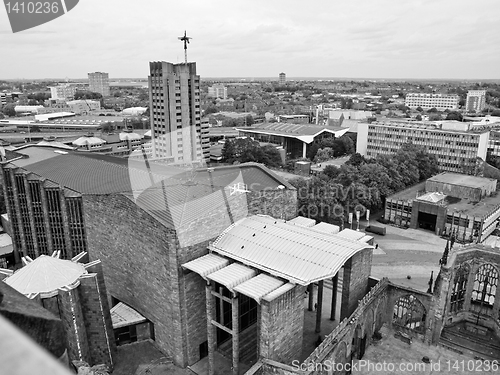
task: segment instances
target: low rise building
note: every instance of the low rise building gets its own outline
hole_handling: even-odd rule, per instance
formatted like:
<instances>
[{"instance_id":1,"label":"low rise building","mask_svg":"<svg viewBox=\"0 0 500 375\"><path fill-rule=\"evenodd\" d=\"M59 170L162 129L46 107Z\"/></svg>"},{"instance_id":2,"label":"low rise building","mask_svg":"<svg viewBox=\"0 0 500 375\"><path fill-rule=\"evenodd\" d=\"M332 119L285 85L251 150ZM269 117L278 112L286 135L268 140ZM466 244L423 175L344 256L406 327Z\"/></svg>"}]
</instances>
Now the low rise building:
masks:
<instances>
[{"instance_id":1,"label":"low rise building","mask_svg":"<svg viewBox=\"0 0 500 375\"><path fill-rule=\"evenodd\" d=\"M497 228L500 218L500 199L496 192L496 180L492 179L453 173L444 172L421 183L387 198L385 205L385 219L398 225L414 228L422 228L430 230L439 235L452 235L462 242L482 242Z\"/></svg>"},{"instance_id":2,"label":"low rise building","mask_svg":"<svg viewBox=\"0 0 500 375\"><path fill-rule=\"evenodd\" d=\"M305 124L277 123L265 124L242 128L236 128L239 132L240 136L250 137L258 141L281 146L286 152L287 158L292 158L306 157L307 149L314 142L319 142L321 139L331 137L339 137L345 134L350 129L346 128L325 126Z\"/></svg>"}]
</instances>

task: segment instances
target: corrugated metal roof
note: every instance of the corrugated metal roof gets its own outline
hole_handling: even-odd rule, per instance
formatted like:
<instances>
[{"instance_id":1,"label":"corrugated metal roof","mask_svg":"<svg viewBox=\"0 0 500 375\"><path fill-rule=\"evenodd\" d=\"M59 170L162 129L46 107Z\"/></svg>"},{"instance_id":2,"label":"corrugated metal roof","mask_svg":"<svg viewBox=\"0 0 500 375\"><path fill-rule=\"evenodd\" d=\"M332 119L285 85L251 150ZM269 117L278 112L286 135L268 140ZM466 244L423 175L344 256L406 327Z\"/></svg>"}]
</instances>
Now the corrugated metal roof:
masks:
<instances>
[{"instance_id":1,"label":"corrugated metal roof","mask_svg":"<svg viewBox=\"0 0 500 375\"><path fill-rule=\"evenodd\" d=\"M339 226L323 222L320 222L313 227L313 229L319 231L323 233L332 234L336 234L340 232L340 228Z\"/></svg>"},{"instance_id":2,"label":"corrugated metal roof","mask_svg":"<svg viewBox=\"0 0 500 375\"><path fill-rule=\"evenodd\" d=\"M291 283L287 283L271 292L265 296L262 299L269 302L289 291L295 287L295 285Z\"/></svg>"},{"instance_id":3,"label":"corrugated metal roof","mask_svg":"<svg viewBox=\"0 0 500 375\"><path fill-rule=\"evenodd\" d=\"M229 260L220 256L211 253L184 264L181 266L183 267L197 273L201 276L204 277L211 273L215 272L225 267L229 264Z\"/></svg>"},{"instance_id":4,"label":"corrugated metal roof","mask_svg":"<svg viewBox=\"0 0 500 375\"><path fill-rule=\"evenodd\" d=\"M238 263L234 263L217 271L213 273L207 275L207 278L225 286L231 291L235 286L244 282L250 279L256 275L256 270L250 268Z\"/></svg>"},{"instance_id":5,"label":"corrugated metal roof","mask_svg":"<svg viewBox=\"0 0 500 375\"><path fill-rule=\"evenodd\" d=\"M316 225L316 221L313 219L300 216L298 216L293 219L289 220L289 223L294 223L292 224L299 225L305 227L312 227Z\"/></svg>"},{"instance_id":6,"label":"corrugated metal roof","mask_svg":"<svg viewBox=\"0 0 500 375\"><path fill-rule=\"evenodd\" d=\"M338 233L338 236L340 236L344 238L353 240L358 241L365 236L365 233L363 232L350 229L346 228Z\"/></svg>"},{"instance_id":7,"label":"corrugated metal roof","mask_svg":"<svg viewBox=\"0 0 500 375\"><path fill-rule=\"evenodd\" d=\"M144 322L148 320L138 312L129 306L121 302L120 302L112 308L111 308L110 312L112 323L113 329L132 325Z\"/></svg>"},{"instance_id":8,"label":"corrugated metal roof","mask_svg":"<svg viewBox=\"0 0 500 375\"><path fill-rule=\"evenodd\" d=\"M373 239L375 237L368 235L363 236L359 241L362 242L365 242L366 243Z\"/></svg>"},{"instance_id":9,"label":"corrugated metal roof","mask_svg":"<svg viewBox=\"0 0 500 375\"><path fill-rule=\"evenodd\" d=\"M262 298L271 292L275 290L284 284L284 282L280 280L265 274L260 274L234 287L234 290L256 300L259 304Z\"/></svg>"},{"instance_id":10,"label":"corrugated metal roof","mask_svg":"<svg viewBox=\"0 0 500 375\"><path fill-rule=\"evenodd\" d=\"M248 265L298 284L305 285L334 276L347 260L355 254L365 248L372 248L372 246L336 235L327 234L272 218L268 216L256 215L239 220L220 235L210 246L212 250Z\"/></svg>"}]
</instances>

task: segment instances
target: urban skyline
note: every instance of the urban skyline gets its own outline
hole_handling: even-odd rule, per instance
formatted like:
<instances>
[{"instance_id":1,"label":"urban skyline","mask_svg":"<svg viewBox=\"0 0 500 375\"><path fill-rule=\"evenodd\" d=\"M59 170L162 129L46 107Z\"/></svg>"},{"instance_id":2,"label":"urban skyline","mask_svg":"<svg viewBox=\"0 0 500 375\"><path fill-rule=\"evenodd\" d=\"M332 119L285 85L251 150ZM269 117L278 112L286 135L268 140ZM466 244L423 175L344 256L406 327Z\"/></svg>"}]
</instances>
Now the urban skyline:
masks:
<instances>
[{"instance_id":1,"label":"urban skyline","mask_svg":"<svg viewBox=\"0 0 500 375\"><path fill-rule=\"evenodd\" d=\"M339 3L318 2L315 8L306 13L299 2L247 3L231 4L225 1L207 4L197 1L166 5L156 1L140 7L130 2L108 2L104 4L89 0L61 18L27 31L16 34L11 33L5 11L0 13L0 43L8 53L9 58L2 63L3 79L58 77L85 77L88 71L106 71L113 77L147 77L148 71L143 62L159 60L182 62L184 57L181 43L177 39L185 29L192 39L188 53L188 60L202 62L197 69L202 77L276 77L282 70L289 77L360 77L404 79L440 78L445 79L498 79L497 67L500 60L498 54L491 53L491 46L497 45L499 36L495 32L494 1L484 0L481 7L469 7L466 1L442 1L438 3L424 0L395 4L386 0L375 2L362 1L353 5L343 1ZM37 56L37 69L33 69L31 56Z\"/></svg>"}]
</instances>

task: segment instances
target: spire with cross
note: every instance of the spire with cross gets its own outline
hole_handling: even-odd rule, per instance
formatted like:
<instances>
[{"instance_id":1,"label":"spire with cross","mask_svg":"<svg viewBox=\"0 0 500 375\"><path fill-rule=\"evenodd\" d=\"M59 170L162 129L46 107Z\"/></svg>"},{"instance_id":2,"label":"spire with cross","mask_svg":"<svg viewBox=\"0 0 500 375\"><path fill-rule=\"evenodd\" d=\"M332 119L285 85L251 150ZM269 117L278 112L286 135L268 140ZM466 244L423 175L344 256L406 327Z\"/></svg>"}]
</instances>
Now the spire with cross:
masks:
<instances>
[{"instance_id":1,"label":"spire with cross","mask_svg":"<svg viewBox=\"0 0 500 375\"><path fill-rule=\"evenodd\" d=\"M187 44L191 43L188 41L193 38L187 36L185 30L184 36L178 37L178 39L184 42L185 60L186 65L187 63Z\"/></svg>"}]
</instances>

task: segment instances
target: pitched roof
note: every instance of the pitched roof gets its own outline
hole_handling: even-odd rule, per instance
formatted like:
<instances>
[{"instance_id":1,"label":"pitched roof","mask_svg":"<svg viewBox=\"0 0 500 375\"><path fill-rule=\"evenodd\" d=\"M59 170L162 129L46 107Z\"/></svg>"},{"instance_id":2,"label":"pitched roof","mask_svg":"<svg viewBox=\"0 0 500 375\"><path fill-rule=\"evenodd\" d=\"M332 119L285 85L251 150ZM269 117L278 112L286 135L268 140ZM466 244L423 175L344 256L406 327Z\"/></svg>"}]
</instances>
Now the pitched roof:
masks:
<instances>
[{"instance_id":1,"label":"pitched roof","mask_svg":"<svg viewBox=\"0 0 500 375\"><path fill-rule=\"evenodd\" d=\"M262 215L256 215L239 220L227 229L210 245L210 250L275 276L303 285L335 276L338 271L348 259L358 252L366 248L373 248L372 246L334 234L321 233L313 229L291 224L281 220Z\"/></svg>"}]
</instances>

